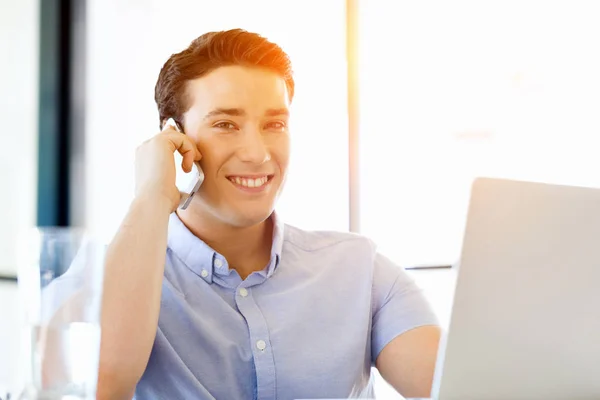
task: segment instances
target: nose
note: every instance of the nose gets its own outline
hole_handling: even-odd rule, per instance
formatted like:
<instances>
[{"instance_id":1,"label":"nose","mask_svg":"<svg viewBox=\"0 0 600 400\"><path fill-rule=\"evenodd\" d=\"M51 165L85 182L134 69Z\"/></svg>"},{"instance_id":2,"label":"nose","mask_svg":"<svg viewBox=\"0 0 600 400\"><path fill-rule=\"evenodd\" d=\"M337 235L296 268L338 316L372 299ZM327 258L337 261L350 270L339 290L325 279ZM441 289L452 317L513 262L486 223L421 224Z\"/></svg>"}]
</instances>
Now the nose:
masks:
<instances>
[{"instance_id":1,"label":"nose","mask_svg":"<svg viewBox=\"0 0 600 400\"><path fill-rule=\"evenodd\" d=\"M256 164L262 164L270 160L271 158L270 152L268 146L266 146L264 138L260 131L256 129L252 129L244 131L242 142L238 152L239 158L244 162Z\"/></svg>"}]
</instances>

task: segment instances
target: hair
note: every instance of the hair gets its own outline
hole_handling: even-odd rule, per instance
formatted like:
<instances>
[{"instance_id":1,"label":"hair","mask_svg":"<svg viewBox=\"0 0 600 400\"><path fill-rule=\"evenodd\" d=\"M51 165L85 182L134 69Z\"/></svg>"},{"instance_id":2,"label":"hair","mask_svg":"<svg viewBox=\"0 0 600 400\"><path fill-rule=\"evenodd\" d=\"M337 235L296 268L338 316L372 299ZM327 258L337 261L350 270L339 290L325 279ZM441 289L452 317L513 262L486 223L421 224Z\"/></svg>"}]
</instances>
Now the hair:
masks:
<instances>
[{"instance_id":1,"label":"hair","mask_svg":"<svg viewBox=\"0 0 600 400\"><path fill-rule=\"evenodd\" d=\"M240 29L211 32L204 34L192 41L188 48L171 56L161 68L155 88L155 101L158 108L160 126L167 119L171 117L178 123L182 123L183 115L190 107L189 99L186 95L186 86L188 81L201 77L220 67L233 65L264 68L279 74L285 81L288 91L290 102L293 98L294 88L293 72L289 57L278 45L257 34Z\"/></svg>"}]
</instances>

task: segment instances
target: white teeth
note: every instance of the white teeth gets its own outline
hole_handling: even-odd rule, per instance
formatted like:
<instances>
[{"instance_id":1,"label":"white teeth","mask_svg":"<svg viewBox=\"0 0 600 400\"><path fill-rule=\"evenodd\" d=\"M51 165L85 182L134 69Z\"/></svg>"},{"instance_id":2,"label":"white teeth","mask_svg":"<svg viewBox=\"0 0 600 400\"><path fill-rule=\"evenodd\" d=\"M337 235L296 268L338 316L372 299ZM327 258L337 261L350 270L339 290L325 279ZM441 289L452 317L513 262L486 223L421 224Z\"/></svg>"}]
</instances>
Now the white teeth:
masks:
<instances>
[{"instance_id":1,"label":"white teeth","mask_svg":"<svg viewBox=\"0 0 600 400\"><path fill-rule=\"evenodd\" d=\"M244 187L254 188L256 187L260 187L267 183L268 181L268 177L257 178L255 179L249 178L231 177L230 179L232 182Z\"/></svg>"}]
</instances>

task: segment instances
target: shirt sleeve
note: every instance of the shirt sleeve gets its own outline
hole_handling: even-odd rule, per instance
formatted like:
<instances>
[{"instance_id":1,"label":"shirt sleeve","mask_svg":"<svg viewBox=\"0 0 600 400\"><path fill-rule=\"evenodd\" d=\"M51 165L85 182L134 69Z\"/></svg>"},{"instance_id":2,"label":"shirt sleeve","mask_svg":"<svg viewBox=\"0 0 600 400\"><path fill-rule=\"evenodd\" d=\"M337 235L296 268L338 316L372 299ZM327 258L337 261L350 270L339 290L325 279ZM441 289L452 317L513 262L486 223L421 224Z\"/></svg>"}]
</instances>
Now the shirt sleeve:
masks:
<instances>
[{"instance_id":1,"label":"shirt sleeve","mask_svg":"<svg viewBox=\"0 0 600 400\"><path fill-rule=\"evenodd\" d=\"M372 362L374 363L383 348L396 337L414 328L431 325L439 325L438 320L422 291L404 269L394 263L380 253L376 253L374 262L373 281L373 305L371 343Z\"/></svg>"}]
</instances>

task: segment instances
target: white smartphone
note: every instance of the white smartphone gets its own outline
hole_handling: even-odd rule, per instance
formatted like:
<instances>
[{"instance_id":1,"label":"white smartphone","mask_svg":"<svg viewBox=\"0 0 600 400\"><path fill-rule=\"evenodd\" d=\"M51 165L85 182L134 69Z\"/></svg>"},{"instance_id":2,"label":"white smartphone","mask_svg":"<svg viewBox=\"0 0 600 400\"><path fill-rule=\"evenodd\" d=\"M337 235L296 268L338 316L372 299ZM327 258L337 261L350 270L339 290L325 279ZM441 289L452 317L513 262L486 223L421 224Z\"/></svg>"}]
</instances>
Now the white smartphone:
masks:
<instances>
[{"instance_id":1,"label":"white smartphone","mask_svg":"<svg viewBox=\"0 0 600 400\"><path fill-rule=\"evenodd\" d=\"M204 174L198 162L194 161L191 172L187 173L183 170L182 165L183 158L180 153L176 151L174 154L176 174L176 185L181 194L181 197L179 205L179 209L185 210L189 205L202 184L204 180ZM165 124L171 126L179 132L184 133L180 126L175 122L173 118L169 118Z\"/></svg>"}]
</instances>

